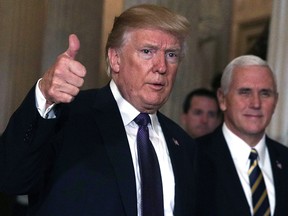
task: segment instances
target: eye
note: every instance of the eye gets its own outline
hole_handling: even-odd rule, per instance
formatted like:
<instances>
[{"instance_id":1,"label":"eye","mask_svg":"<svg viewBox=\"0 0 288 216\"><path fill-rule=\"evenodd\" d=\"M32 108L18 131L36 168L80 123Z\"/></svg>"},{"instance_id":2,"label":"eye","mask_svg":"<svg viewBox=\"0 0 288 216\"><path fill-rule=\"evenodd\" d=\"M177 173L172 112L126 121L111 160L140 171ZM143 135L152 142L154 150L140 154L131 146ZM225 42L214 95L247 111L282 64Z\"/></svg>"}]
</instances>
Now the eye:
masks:
<instances>
[{"instance_id":1,"label":"eye","mask_svg":"<svg viewBox=\"0 0 288 216\"><path fill-rule=\"evenodd\" d=\"M273 94L273 91L269 90L261 90L260 92L260 96L263 97L269 97L273 96L274 92Z\"/></svg>"},{"instance_id":2,"label":"eye","mask_svg":"<svg viewBox=\"0 0 288 216\"><path fill-rule=\"evenodd\" d=\"M166 58L169 62L174 63L180 62L179 61L179 52L177 51L170 51L166 53Z\"/></svg>"},{"instance_id":3,"label":"eye","mask_svg":"<svg viewBox=\"0 0 288 216\"><path fill-rule=\"evenodd\" d=\"M243 88L238 90L239 95L244 95L245 96L246 95L250 95L251 94L251 90L246 88Z\"/></svg>"},{"instance_id":4,"label":"eye","mask_svg":"<svg viewBox=\"0 0 288 216\"><path fill-rule=\"evenodd\" d=\"M147 49L142 49L142 51L141 49L142 53L147 54L151 53L151 50Z\"/></svg>"},{"instance_id":5,"label":"eye","mask_svg":"<svg viewBox=\"0 0 288 216\"><path fill-rule=\"evenodd\" d=\"M148 60L152 58L153 57L153 53L154 53L153 49L144 48L138 51L140 51L139 53L141 58L146 59L144 60Z\"/></svg>"},{"instance_id":6,"label":"eye","mask_svg":"<svg viewBox=\"0 0 288 216\"><path fill-rule=\"evenodd\" d=\"M211 118L216 118L217 117L217 113L215 112L208 112L208 116Z\"/></svg>"},{"instance_id":7,"label":"eye","mask_svg":"<svg viewBox=\"0 0 288 216\"><path fill-rule=\"evenodd\" d=\"M202 110L196 109L194 110L192 110L192 114L196 116L198 116L202 115L203 111L202 113Z\"/></svg>"},{"instance_id":8,"label":"eye","mask_svg":"<svg viewBox=\"0 0 288 216\"><path fill-rule=\"evenodd\" d=\"M171 58L175 57L179 57L178 56L177 54L173 52L169 52L168 54L167 52L167 56Z\"/></svg>"}]
</instances>

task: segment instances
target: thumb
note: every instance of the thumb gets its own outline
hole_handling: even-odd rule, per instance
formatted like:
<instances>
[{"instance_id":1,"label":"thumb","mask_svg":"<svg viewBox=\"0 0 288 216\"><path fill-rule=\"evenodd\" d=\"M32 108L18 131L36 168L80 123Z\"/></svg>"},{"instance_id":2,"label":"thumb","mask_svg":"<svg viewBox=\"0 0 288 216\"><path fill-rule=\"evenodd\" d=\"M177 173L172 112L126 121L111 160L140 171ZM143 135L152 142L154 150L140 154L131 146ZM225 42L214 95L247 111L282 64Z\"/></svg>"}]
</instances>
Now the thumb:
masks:
<instances>
[{"instance_id":1,"label":"thumb","mask_svg":"<svg viewBox=\"0 0 288 216\"><path fill-rule=\"evenodd\" d=\"M73 59L75 59L76 56L78 51L80 48L80 42L78 38L75 34L71 34L69 37L69 46L65 53L67 56Z\"/></svg>"}]
</instances>

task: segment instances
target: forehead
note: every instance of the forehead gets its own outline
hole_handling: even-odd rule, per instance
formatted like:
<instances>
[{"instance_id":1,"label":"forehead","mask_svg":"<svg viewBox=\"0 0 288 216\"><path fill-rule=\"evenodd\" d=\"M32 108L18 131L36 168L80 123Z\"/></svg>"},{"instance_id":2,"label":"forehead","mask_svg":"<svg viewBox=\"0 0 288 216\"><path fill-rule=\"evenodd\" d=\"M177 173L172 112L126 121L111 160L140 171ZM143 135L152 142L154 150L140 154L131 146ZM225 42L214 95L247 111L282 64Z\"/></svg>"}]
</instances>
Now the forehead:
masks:
<instances>
[{"instance_id":1,"label":"forehead","mask_svg":"<svg viewBox=\"0 0 288 216\"><path fill-rule=\"evenodd\" d=\"M205 96L200 96L196 95L192 97L191 103L191 107L195 108L197 108L195 107L200 108L200 107L208 110L209 109L213 109L217 110L217 103L215 99Z\"/></svg>"},{"instance_id":2,"label":"forehead","mask_svg":"<svg viewBox=\"0 0 288 216\"><path fill-rule=\"evenodd\" d=\"M170 33L157 29L143 29L139 28L141 29L134 29L128 32L126 36L125 35L126 41L130 41L133 45L138 46L152 46L163 47L167 47L175 49L180 49L181 45L180 42L177 37Z\"/></svg>"},{"instance_id":3,"label":"forehead","mask_svg":"<svg viewBox=\"0 0 288 216\"><path fill-rule=\"evenodd\" d=\"M260 88L271 89L275 90L276 86L275 85L275 81L273 75L271 71L268 67L264 66L241 66L243 67L238 67L234 69L234 71L231 82L231 87L238 88L242 88L240 87L247 88Z\"/></svg>"}]
</instances>

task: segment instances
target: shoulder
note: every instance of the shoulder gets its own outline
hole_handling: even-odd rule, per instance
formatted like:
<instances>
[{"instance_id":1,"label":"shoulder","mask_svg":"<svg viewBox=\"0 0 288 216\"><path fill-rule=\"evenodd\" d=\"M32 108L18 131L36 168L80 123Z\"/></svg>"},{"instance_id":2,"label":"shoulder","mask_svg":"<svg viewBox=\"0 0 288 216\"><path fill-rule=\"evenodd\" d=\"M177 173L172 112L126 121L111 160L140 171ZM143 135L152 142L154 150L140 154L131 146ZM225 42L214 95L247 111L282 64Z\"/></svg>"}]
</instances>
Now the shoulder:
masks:
<instances>
[{"instance_id":1,"label":"shoulder","mask_svg":"<svg viewBox=\"0 0 288 216\"><path fill-rule=\"evenodd\" d=\"M175 142L176 139L177 141L178 142L185 143L185 146L189 145L188 146L193 149L195 145L195 140L191 138L181 126L166 116L159 112L157 113L158 119L159 121L165 137L167 140L167 138L171 138Z\"/></svg>"},{"instance_id":2,"label":"shoulder","mask_svg":"<svg viewBox=\"0 0 288 216\"><path fill-rule=\"evenodd\" d=\"M266 136L266 143L268 147L269 151L274 151L278 153L278 154L287 155L288 157L288 147L281 143L277 141L270 138L271 137Z\"/></svg>"},{"instance_id":3,"label":"shoulder","mask_svg":"<svg viewBox=\"0 0 288 216\"><path fill-rule=\"evenodd\" d=\"M220 125L215 131L211 133L196 139L196 150L198 157L198 159L203 160L211 160L215 162L224 158L229 158L230 152L226 141L222 131L222 127Z\"/></svg>"},{"instance_id":4,"label":"shoulder","mask_svg":"<svg viewBox=\"0 0 288 216\"><path fill-rule=\"evenodd\" d=\"M89 103L93 103L97 97L98 98L101 95L102 89L87 89L89 90L84 90L80 91L78 95L74 98L76 99L72 102L72 105L76 105L85 103L85 104Z\"/></svg>"},{"instance_id":5,"label":"shoulder","mask_svg":"<svg viewBox=\"0 0 288 216\"><path fill-rule=\"evenodd\" d=\"M80 91L79 93L71 103L67 104L61 104L62 108L63 109L67 109L71 111L73 111L73 113L77 113L90 110L92 107L96 107L100 104L102 104L109 99L109 100L113 99L113 97L110 89L108 86L104 86L106 87L95 89L89 89Z\"/></svg>"},{"instance_id":6,"label":"shoulder","mask_svg":"<svg viewBox=\"0 0 288 216\"><path fill-rule=\"evenodd\" d=\"M163 130L167 130L170 131L170 134L178 134L184 138L195 141L186 133L186 132L182 127L171 119L166 116L163 114L159 112L157 113L158 119L159 121Z\"/></svg>"},{"instance_id":7,"label":"shoulder","mask_svg":"<svg viewBox=\"0 0 288 216\"><path fill-rule=\"evenodd\" d=\"M196 139L196 142L200 144L205 146L206 145L210 145L208 146L216 144L218 145L217 143L221 142L225 142L225 140L222 130L222 126L219 126L219 127L215 129L215 131L209 134L203 136Z\"/></svg>"}]
</instances>

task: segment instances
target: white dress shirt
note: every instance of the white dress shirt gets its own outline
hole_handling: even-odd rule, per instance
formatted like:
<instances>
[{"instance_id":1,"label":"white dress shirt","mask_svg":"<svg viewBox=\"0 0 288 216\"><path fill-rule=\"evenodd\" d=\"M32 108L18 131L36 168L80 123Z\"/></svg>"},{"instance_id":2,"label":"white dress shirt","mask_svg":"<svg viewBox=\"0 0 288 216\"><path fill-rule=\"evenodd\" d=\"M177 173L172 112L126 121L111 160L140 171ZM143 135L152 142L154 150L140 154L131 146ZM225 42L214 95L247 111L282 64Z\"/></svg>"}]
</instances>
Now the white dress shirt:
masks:
<instances>
[{"instance_id":1,"label":"white dress shirt","mask_svg":"<svg viewBox=\"0 0 288 216\"><path fill-rule=\"evenodd\" d=\"M251 151L251 147L241 139L237 136L230 130L228 128L224 122L222 130L227 143L237 171L240 180L249 205L251 211L251 215L253 215L253 209L252 198L249 180L248 169L249 171L250 161L249 156ZM262 172L267 190L270 205L271 215L273 215L275 208L275 191L272 171L270 159L268 150L266 146L265 139L265 134L255 147L258 153L258 164Z\"/></svg>"},{"instance_id":2,"label":"white dress shirt","mask_svg":"<svg viewBox=\"0 0 288 216\"><path fill-rule=\"evenodd\" d=\"M152 123L148 125L149 131L149 136L157 155L160 167L161 174L162 180L163 191L164 207L164 216L173 216L174 205L175 189L175 183L173 171L167 146L161 127L156 114L149 114ZM116 101L121 114L122 120L127 134L129 145L134 167L136 183L138 216L141 216L141 210L140 212L141 202L141 182L137 152L137 148L136 137L138 129L138 125L133 121L139 113L131 104L122 97L116 85L113 80L110 83L110 87L113 95ZM54 104L50 106L45 110L45 105L46 101L39 88L38 81L35 92L36 96L36 106L40 115L44 118L56 118L53 110Z\"/></svg>"},{"instance_id":3,"label":"white dress shirt","mask_svg":"<svg viewBox=\"0 0 288 216\"><path fill-rule=\"evenodd\" d=\"M164 136L159 122L156 114L149 114L152 123L148 125L149 133L149 137L152 143L157 155L160 167L162 180L163 189L164 209L165 216L173 216L175 188L174 176L168 150ZM111 80L110 85L111 90L120 110L121 115L127 135L134 167L136 182L137 198L137 202L138 216L141 216L140 205L141 207L141 188L140 184L141 180L140 176L138 159L137 152L137 148L136 137L138 129L138 125L133 121L139 113L135 108L122 97L115 83Z\"/></svg>"}]
</instances>

